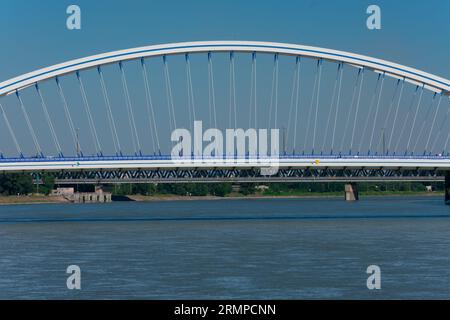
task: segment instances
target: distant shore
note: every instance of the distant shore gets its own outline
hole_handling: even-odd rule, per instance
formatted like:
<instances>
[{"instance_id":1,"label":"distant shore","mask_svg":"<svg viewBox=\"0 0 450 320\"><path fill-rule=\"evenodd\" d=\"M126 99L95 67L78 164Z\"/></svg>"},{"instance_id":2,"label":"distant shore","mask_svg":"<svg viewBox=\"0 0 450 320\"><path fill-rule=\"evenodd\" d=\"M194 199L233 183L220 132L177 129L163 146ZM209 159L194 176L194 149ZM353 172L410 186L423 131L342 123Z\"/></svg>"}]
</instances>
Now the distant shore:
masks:
<instances>
[{"instance_id":1,"label":"distant shore","mask_svg":"<svg viewBox=\"0 0 450 320\"><path fill-rule=\"evenodd\" d=\"M235 200L240 199L271 199L278 198L282 199L295 198L331 198L342 197L342 195L322 195L319 194L315 195L228 195L223 197L210 195L204 196L189 196L167 195L153 195L149 196L141 195L132 195L126 196L133 201L172 201L195 200L218 200L231 199Z\"/></svg>"},{"instance_id":2,"label":"distant shore","mask_svg":"<svg viewBox=\"0 0 450 320\"><path fill-rule=\"evenodd\" d=\"M148 196L142 195L132 195L126 196L133 201L143 202L150 201L175 201L198 200L222 200L227 199L231 200L256 199L305 199L328 198L344 198L343 192L338 193L319 193L301 194L291 195L287 194L277 195L254 194L250 195L232 194L222 197L209 195L205 196L188 196L166 195L152 195ZM444 192L418 192L390 193L388 192L384 193L380 192L378 193L360 193L360 196L364 197L381 196L443 196Z\"/></svg>"},{"instance_id":3,"label":"distant shore","mask_svg":"<svg viewBox=\"0 0 450 320\"><path fill-rule=\"evenodd\" d=\"M343 198L343 193L329 192L331 193L311 193L270 195L264 194L253 194L249 195L235 194L230 194L223 197L210 195L202 196L185 196L165 194L149 195L132 195L122 196L131 201L141 202L162 201L192 201L217 200L262 199L304 199L327 198ZM38 204L61 203L72 203L65 198L61 196L32 194L32 195L0 196L0 205L9 205L14 204L18 205L23 204ZM364 197L381 196L444 196L443 192L374 192L370 193L360 192L360 196Z\"/></svg>"}]
</instances>

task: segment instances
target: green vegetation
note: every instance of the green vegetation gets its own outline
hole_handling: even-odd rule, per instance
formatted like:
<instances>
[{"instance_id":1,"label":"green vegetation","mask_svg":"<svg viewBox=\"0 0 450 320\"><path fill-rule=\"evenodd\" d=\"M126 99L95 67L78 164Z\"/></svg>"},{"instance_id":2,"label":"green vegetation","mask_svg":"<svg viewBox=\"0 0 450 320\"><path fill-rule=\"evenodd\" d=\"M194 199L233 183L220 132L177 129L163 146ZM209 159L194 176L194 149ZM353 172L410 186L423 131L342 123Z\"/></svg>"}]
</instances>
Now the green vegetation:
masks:
<instances>
[{"instance_id":1,"label":"green vegetation","mask_svg":"<svg viewBox=\"0 0 450 320\"><path fill-rule=\"evenodd\" d=\"M198 183L174 183L172 184L119 184L114 186L112 191L114 195L133 195L137 194L149 196L154 195L168 195L191 196L203 196L210 195L223 197L232 192L231 184L227 183L208 184Z\"/></svg>"},{"instance_id":2,"label":"green vegetation","mask_svg":"<svg viewBox=\"0 0 450 320\"><path fill-rule=\"evenodd\" d=\"M33 188L32 179L31 175L23 174L4 174L0 176L0 194L5 195L16 195L21 194L19 195L28 194L33 192Z\"/></svg>"},{"instance_id":3,"label":"green vegetation","mask_svg":"<svg viewBox=\"0 0 450 320\"><path fill-rule=\"evenodd\" d=\"M47 195L54 189L54 179L51 175L45 174L44 173L41 177L41 183L43 184L38 184L36 188L37 193L39 193Z\"/></svg>"},{"instance_id":4,"label":"green vegetation","mask_svg":"<svg viewBox=\"0 0 450 320\"><path fill-rule=\"evenodd\" d=\"M310 195L325 196L342 196L344 188L344 183L325 183L320 182L316 183L271 183L260 185L253 183L242 183L237 186L237 191L233 192L231 183L217 183L213 184L201 183L149 184L121 184L115 185L112 191L114 195L142 195L146 196L161 195L194 196L217 196L222 197L234 195L235 196L249 196L253 195L268 196L306 196ZM400 194L414 194L426 192L426 185L431 185L433 190L439 192L443 192L443 183L435 183L431 184L407 182L395 183L387 182L385 183L358 183L359 193L363 195Z\"/></svg>"},{"instance_id":5,"label":"green vegetation","mask_svg":"<svg viewBox=\"0 0 450 320\"><path fill-rule=\"evenodd\" d=\"M332 196L333 195L343 195L344 183L321 183L271 183L267 184L268 189L264 190L261 194L271 196L293 196L316 195ZM426 186L431 186L433 191L443 192L444 188L444 182L429 183L409 182L391 182L375 183L361 182L357 184L359 192L362 195L400 194L414 194L427 192L426 190Z\"/></svg>"},{"instance_id":6,"label":"green vegetation","mask_svg":"<svg viewBox=\"0 0 450 320\"><path fill-rule=\"evenodd\" d=\"M188 196L216 196L220 197L231 196L249 196L253 195L266 196L305 196L309 195L326 196L339 196L343 194L344 187L344 183L327 183L320 182L316 183L269 183L262 185L258 185L254 183L243 183L233 188L231 183L183 183L161 184L121 184L105 187L115 195L123 196L126 195L137 195L150 196L165 195ZM48 195L54 187L54 180L50 175L44 174L37 181L33 181L32 176L29 174L13 173L15 174L0 174L0 195L25 195L35 193ZM444 188L444 182L430 183L406 182L362 183L358 183L358 188L361 195L402 194L414 194L426 192L426 185L431 185L434 191L443 192ZM75 190L83 192L93 192L93 186L87 185L78 185ZM37 185L33 182L39 182Z\"/></svg>"},{"instance_id":7,"label":"green vegetation","mask_svg":"<svg viewBox=\"0 0 450 320\"><path fill-rule=\"evenodd\" d=\"M0 195L27 195L33 193L38 193L48 195L54 187L54 179L51 175L43 174L40 178L38 184L35 184L31 175L30 174L16 173L9 174L0 174Z\"/></svg>"}]
</instances>

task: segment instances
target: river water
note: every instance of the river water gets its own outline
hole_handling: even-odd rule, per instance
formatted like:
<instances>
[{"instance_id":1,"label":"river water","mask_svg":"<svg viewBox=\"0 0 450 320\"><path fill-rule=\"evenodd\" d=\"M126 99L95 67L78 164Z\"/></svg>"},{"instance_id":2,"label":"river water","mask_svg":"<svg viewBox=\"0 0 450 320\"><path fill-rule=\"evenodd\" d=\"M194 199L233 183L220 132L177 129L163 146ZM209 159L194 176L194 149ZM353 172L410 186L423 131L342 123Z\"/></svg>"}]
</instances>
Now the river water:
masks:
<instances>
[{"instance_id":1,"label":"river water","mask_svg":"<svg viewBox=\"0 0 450 320\"><path fill-rule=\"evenodd\" d=\"M341 199L269 199L151 202L118 202L107 204L45 204L0 206L0 299L26 298L51 299L229 299L388 299L425 298L450 299L450 206L444 206L442 197L376 197L349 204ZM369 290L366 285L367 275L366 270L369 265L378 265L381 270L381 290ZM66 284L68 265L78 265L81 270L81 290L68 290Z\"/></svg>"}]
</instances>

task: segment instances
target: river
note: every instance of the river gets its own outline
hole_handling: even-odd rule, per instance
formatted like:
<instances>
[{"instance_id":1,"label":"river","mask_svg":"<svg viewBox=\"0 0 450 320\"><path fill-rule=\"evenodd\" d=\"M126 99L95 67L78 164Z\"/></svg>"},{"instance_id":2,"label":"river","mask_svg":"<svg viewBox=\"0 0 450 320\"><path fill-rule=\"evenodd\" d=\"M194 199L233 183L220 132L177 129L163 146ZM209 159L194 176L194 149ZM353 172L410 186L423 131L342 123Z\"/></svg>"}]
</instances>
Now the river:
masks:
<instances>
[{"instance_id":1,"label":"river","mask_svg":"<svg viewBox=\"0 0 450 320\"><path fill-rule=\"evenodd\" d=\"M368 197L352 204L341 199L270 199L138 202L116 202L108 204L44 204L0 206L0 299L299 299L421 299L425 298L450 299L450 206L444 206L442 197ZM369 290L366 285L367 275L366 270L369 265L378 265L381 270L381 290ZM81 270L81 290L68 290L66 284L68 265L78 265Z\"/></svg>"}]
</instances>

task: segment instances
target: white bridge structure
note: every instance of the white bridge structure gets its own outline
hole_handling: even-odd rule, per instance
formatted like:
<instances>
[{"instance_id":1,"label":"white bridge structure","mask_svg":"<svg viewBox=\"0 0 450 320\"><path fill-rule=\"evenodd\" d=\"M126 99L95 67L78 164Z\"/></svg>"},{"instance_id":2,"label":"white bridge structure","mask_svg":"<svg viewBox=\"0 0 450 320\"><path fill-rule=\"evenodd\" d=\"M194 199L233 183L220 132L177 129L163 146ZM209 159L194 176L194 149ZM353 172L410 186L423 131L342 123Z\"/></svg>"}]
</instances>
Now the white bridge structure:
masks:
<instances>
[{"instance_id":1,"label":"white bridge structure","mask_svg":"<svg viewBox=\"0 0 450 320\"><path fill-rule=\"evenodd\" d=\"M242 157L230 158L178 158L174 159L169 156L107 157L101 157L95 158L91 157L50 159L44 157L39 159L15 159L15 161L1 161L1 168L2 172L47 171L79 170L152 169L182 170L195 168L200 169L221 168L226 169L271 168L269 167L280 168L300 169L304 168L321 169L327 168L336 169L342 168L353 169L382 169L433 170L450 170L450 161L447 157L437 156L417 157L413 156L403 157L358 156L284 156L261 158Z\"/></svg>"},{"instance_id":2,"label":"white bridge structure","mask_svg":"<svg viewBox=\"0 0 450 320\"><path fill-rule=\"evenodd\" d=\"M346 181L357 177L367 179L407 178L411 180L443 180L450 170L449 142L450 138L450 80L404 65L354 53L295 44L249 41L202 41L153 45L99 54L65 62L24 74L0 83L0 172L54 172L62 182L72 177L78 182L131 181L161 181L168 175L170 181L204 181L243 180L239 170L247 172L244 181L258 180L258 169L275 166L280 170L271 178L281 181L290 177L314 179L339 177ZM188 150L175 159L169 155L172 144L169 134L176 128L192 129L194 120L203 120L212 128L279 129L281 141L277 155L254 154L201 157Z\"/></svg>"}]
</instances>

